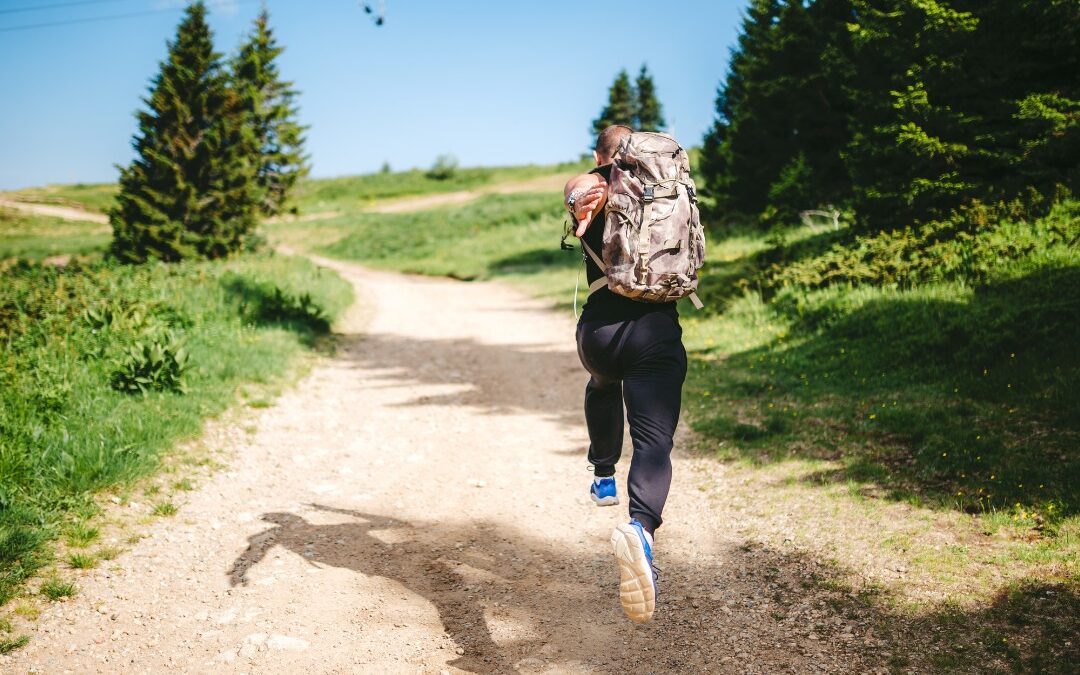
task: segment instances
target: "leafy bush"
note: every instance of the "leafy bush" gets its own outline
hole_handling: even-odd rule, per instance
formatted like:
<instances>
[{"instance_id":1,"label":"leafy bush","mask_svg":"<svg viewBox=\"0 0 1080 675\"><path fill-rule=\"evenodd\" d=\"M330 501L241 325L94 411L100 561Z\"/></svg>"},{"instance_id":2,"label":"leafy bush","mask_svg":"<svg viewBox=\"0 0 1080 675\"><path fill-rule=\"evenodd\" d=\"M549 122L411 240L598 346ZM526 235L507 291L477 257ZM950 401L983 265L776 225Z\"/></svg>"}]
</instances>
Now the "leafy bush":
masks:
<instances>
[{"instance_id":1,"label":"leafy bush","mask_svg":"<svg viewBox=\"0 0 1080 675\"><path fill-rule=\"evenodd\" d=\"M453 178L458 168L458 160L452 155L448 154L438 155L433 165L426 174L429 178L437 180L445 180Z\"/></svg>"},{"instance_id":2,"label":"leafy bush","mask_svg":"<svg viewBox=\"0 0 1080 675\"><path fill-rule=\"evenodd\" d=\"M1004 207L990 208L977 204L963 211L948 221L930 223L923 226L856 237L850 241L837 243L819 255L800 260L785 259L783 243L760 257L768 261L763 270L764 286L773 289L791 286L819 288L836 284L894 286L906 289L927 282L961 280L971 284L982 284L1007 261L1022 258L1059 245L1074 245L1080 241L1080 201L1063 201L1054 206L1049 214L1032 222L1025 220L1022 212L1006 220L995 220Z\"/></svg>"},{"instance_id":3,"label":"leafy bush","mask_svg":"<svg viewBox=\"0 0 1080 675\"><path fill-rule=\"evenodd\" d=\"M128 347L123 359L119 361L111 379L111 385L114 389L128 393L139 393L144 395L150 391L173 391L185 394L186 390L181 378L189 363L188 353L174 333L166 332L137 342Z\"/></svg>"}]
</instances>

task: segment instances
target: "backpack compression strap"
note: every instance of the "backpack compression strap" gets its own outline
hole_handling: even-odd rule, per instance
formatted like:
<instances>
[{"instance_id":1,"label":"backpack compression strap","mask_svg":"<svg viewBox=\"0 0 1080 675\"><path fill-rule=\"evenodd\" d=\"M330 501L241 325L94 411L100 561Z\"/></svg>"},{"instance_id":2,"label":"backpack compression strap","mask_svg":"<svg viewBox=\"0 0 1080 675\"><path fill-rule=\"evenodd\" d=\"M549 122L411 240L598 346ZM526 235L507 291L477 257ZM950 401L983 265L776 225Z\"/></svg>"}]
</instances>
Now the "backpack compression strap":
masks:
<instances>
[{"instance_id":1,"label":"backpack compression strap","mask_svg":"<svg viewBox=\"0 0 1080 675\"><path fill-rule=\"evenodd\" d=\"M606 273L607 267L602 260L588 245L582 238L580 242L585 251L597 265L601 271ZM606 286L607 282L606 277L601 277L590 284L589 291L590 296L598 290ZM696 292L692 292L687 296L695 308L701 310L704 306Z\"/></svg>"}]
</instances>

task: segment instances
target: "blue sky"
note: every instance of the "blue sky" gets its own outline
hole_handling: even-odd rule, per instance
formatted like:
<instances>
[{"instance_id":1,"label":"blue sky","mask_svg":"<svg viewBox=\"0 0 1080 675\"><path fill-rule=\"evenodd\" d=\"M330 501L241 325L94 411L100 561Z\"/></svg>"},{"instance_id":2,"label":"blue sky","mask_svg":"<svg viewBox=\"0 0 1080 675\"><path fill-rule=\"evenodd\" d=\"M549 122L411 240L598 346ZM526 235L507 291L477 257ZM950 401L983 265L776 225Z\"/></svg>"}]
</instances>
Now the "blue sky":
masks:
<instances>
[{"instance_id":1,"label":"blue sky","mask_svg":"<svg viewBox=\"0 0 1080 675\"><path fill-rule=\"evenodd\" d=\"M278 39L286 48L279 67L301 92L301 120L310 126L307 147L316 177L376 171L386 160L396 169L429 166L438 154L453 153L464 166L557 162L575 158L589 147L588 126L604 103L609 85L620 67L635 72L644 61L652 72L670 127L685 146L698 144L712 120L715 91L725 73L745 0L576 2L568 0L384 0L386 24L376 28L354 0L266 0ZM0 0L0 190L51 183L112 181L116 176L115 164L130 161L135 112L180 17L183 3L170 0L92 0L34 12L17 9L57 4L65 0ZM219 51L233 52L261 5L251 0L210 1L210 17ZM152 13L123 19L7 31L3 28L139 12Z\"/></svg>"}]
</instances>

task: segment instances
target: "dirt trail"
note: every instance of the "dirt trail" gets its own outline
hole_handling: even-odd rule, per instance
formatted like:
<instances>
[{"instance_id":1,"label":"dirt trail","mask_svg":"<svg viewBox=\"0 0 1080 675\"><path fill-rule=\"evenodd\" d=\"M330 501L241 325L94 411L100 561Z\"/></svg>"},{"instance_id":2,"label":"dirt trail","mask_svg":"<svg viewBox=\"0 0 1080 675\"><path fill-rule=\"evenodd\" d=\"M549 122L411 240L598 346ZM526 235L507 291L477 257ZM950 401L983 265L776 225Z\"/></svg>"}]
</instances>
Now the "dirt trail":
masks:
<instances>
[{"instance_id":1,"label":"dirt trail","mask_svg":"<svg viewBox=\"0 0 1080 675\"><path fill-rule=\"evenodd\" d=\"M581 411L584 377L574 349L572 319L499 284L457 282L369 271L350 264L318 260L347 277L363 300L344 318L340 348L272 407L258 412L253 433L230 433L230 464L203 481L174 516L147 526L147 536L115 561L80 575L78 597L46 607L30 645L0 660L0 671L63 673L172 672L257 673L628 672L872 672L882 661L874 635L843 620L798 585L808 568L745 545L739 529L754 490L727 479L724 466L681 454L658 547L662 584L657 618L640 627L624 619L616 598L617 572L608 547L609 531L625 516L624 507L598 509L587 500L586 440ZM792 588L812 619L777 604L779 588Z\"/></svg>"},{"instance_id":2,"label":"dirt trail","mask_svg":"<svg viewBox=\"0 0 1080 675\"><path fill-rule=\"evenodd\" d=\"M76 208L45 204L29 203L5 199L0 199L0 208L7 208L37 215L49 216L67 220L108 224L108 217L103 214L89 212Z\"/></svg>"}]
</instances>

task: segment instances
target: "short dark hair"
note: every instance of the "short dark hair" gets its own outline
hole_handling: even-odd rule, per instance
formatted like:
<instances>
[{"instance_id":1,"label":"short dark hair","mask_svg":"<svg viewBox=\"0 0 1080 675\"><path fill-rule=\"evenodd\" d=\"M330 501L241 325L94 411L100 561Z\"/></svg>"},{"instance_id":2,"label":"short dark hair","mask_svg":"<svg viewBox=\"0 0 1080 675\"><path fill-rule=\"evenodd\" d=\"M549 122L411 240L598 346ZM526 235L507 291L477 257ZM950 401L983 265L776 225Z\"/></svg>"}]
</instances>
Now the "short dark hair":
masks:
<instances>
[{"instance_id":1,"label":"short dark hair","mask_svg":"<svg viewBox=\"0 0 1080 675\"><path fill-rule=\"evenodd\" d=\"M595 148L596 154L603 158L611 159L615 153L624 138L633 133L633 129L624 125L611 125L606 128L598 135Z\"/></svg>"}]
</instances>

